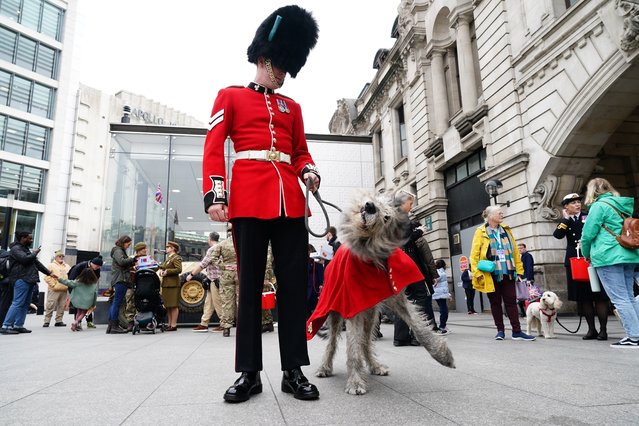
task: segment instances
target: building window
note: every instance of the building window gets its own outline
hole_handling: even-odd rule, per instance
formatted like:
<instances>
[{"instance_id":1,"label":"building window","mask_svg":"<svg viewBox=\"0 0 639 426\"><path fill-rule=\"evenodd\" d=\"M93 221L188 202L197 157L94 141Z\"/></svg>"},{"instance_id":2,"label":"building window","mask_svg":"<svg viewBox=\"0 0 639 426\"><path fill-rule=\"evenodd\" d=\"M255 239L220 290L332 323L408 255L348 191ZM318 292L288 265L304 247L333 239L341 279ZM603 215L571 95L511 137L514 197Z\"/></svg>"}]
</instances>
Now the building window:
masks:
<instances>
[{"instance_id":1,"label":"building window","mask_svg":"<svg viewBox=\"0 0 639 426\"><path fill-rule=\"evenodd\" d=\"M408 153L408 147L406 127L404 111L404 106L402 105L397 109L398 131L398 136L399 140L398 149L398 159L400 160L406 157Z\"/></svg>"},{"instance_id":2,"label":"building window","mask_svg":"<svg viewBox=\"0 0 639 426\"><path fill-rule=\"evenodd\" d=\"M445 186L449 188L470 177L477 175L485 169L485 161L486 155L484 149L475 153L458 163L450 167L444 172Z\"/></svg>"},{"instance_id":3,"label":"building window","mask_svg":"<svg viewBox=\"0 0 639 426\"><path fill-rule=\"evenodd\" d=\"M24 165L14 163L2 160L0 163L0 196L6 197L9 192L13 191L17 200L35 203L41 203L42 190L44 177L44 170Z\"/></svg>"},{"instance_id":4,"label":"building window","mask_svg":"<svg viewBox=\"0 0 639 426\"><path fill-rule=\"evenodd\" d=\"M15 32L0 26L0 59L2 59L49 78L56 78L56 62L59 55L59 51Z\"/></svg>"},{"instance_id":5,"label":"building window","mask_svg":"<svg viewBox=\"0 0 639 426\"><path fill-rule=\"evenodd\" d=\"M42 160L47 160L47 149L50 136L50 129L10 117L0 115L0 150L1 150Z\"/></svg>"},{"instance_id":6,"label":"building window","mask_svg":"<svg viewBox=\"0 0 639 426\"><path fill-rule=\"evenodd\" d=\"M0 15L4 16L29 28L60 41L62 34L62 24L64 16L64 11L60 8L42 0L0 0Z\"/></svg>"},{"instance_id":7,"label":"building window","mask_svg":"<svg viewBox=\"0 0 639 426\"><path fill-rule=\"evenodd\" d=\"M52 118L54 89L24 78L0 70L0 103L24 111L29 112L42 117L48 118Z\"/></svg>"},{"instance_id":8,"label":"building window","mask_svg":"<svg viewBox=\"0 0 639 426\"><path fill-rule=\"evenodd\" d=\"M579 0L565 0L566 9L567 8L569 8L575 5Z\"/></svg>"},{"instance_id":9,"label":"building window","mask_svg":"<svg viewBox=\"0 0 639 426\"><path fill-rule=\"evenodd\" d=\"M8 241L12 241L16 231L29 231L33 233L34 241L33 246L36 247L39 245L39 229L41 214L36 212L13 209L11 216L9 228L9 236ZM7 212L6 207L0 207L0 235L4 228L4 223Z\"/></svg>"},{"instance_id":10,"label":"building window","mask_svg":"<svg viewBox=\"0 0 639 426\"><path fill-rule=\"evenodd\" d=\"M383 142L382 133L383 132L379 131L375 133L374 144L375 142L375 154L377 167L376 170L376 178L379 179L384 177L384 157Z\"/></svg>"}]
</instances>

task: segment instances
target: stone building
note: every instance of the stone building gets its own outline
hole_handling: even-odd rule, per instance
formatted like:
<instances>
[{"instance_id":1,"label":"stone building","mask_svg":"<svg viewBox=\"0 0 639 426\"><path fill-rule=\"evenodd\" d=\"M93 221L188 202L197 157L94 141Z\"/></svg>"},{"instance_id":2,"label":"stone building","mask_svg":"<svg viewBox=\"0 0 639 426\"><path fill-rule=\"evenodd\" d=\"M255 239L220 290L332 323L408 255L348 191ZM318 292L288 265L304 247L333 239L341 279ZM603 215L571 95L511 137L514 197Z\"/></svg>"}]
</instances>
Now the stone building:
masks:
<instances>
[{"instance_id":1,"label":"stone building","mask_svg":"<svg viewBox=\"0 0 639 426\"><path fill-rule=\"evenodd\" d=\"M329 127L334 134L373 134L376 179L375 188L378 192L406 188L417 195L416 215L429 229L427 236L436 257L449 260L454 283L458 283L460 256L468 256L474 228L481 222L480 212L490 203L501 203L518 242L526 243L536 262L536 279L545 287L565 294L565 275L562 263L565 242L551 237L561 212L560 201L567 192L584 192L586 181L595 176L607 177L624 195L636 196L639 188L639 71L637 62L639 27L639 2L632 0L401 0L391 34L395 41L391 49L380 49L372 61L378 73L355 100L341 99ZM456 292L456 303L463 303L463 292ZM491 183L494 189L489 197L485 184Z\"/></svg>"}]
</instances>

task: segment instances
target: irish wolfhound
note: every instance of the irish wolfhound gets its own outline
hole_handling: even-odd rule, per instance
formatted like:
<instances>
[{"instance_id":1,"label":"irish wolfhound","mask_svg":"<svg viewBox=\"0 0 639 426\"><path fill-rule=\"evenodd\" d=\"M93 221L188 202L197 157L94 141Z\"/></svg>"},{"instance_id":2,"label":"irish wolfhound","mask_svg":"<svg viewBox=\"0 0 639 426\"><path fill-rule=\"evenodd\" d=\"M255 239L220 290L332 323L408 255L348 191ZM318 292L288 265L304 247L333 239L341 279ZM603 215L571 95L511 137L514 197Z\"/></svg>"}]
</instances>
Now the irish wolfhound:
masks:
<instances>
[{"instance_id":1,"label":"irish wolfhound","mask_svg":"<svg viewBox=\"0 0 639 426\"><path fill-rule=\"evenodd\" d=\"M406 285L421 281L423 277L412 260L398 248L406 241L409 219L407 215L397 211L386 197L361 194L344 216L340 229L342 244L326 271L325 282L317 308L308 323L308 338L312 337L325 320L328 326L328 343L321 364L315 373L319 378L333 375L333 361L342 327L342 320L346 319L347 353L347 371L348 377L345 391L353 396L367 393L367 375L365 369L365 362L371 374L383 376L389 373L388 367L380 363L375 356L372 330L378 317L378 305L383 304L393 311L410 326L417 340L421 343L434 359L443 365L454 368L454 358L443 338L434 334L425 318L407 298L403 290Z\"/></svg>"}]
</instances>

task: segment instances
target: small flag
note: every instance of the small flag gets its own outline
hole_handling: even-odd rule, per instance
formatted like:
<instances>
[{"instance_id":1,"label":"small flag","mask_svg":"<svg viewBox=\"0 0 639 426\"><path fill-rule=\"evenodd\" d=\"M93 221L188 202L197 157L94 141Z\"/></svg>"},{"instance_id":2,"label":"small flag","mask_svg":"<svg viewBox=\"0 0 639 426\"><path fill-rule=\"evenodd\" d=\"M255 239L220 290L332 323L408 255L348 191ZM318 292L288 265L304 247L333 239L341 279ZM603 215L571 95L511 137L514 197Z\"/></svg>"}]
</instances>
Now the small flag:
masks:
<instances>
[{"instance_id":1,"label":"small flag","mask_svg":"<svg viewBox=\"0 0 639 426\"><path fill-rule=\"evenodd\" d=\"M157 187L155 194L155 198L156 202L161 204L163 200L163 197L160 184L158 184Z\"/></svg>"}]
</instances>

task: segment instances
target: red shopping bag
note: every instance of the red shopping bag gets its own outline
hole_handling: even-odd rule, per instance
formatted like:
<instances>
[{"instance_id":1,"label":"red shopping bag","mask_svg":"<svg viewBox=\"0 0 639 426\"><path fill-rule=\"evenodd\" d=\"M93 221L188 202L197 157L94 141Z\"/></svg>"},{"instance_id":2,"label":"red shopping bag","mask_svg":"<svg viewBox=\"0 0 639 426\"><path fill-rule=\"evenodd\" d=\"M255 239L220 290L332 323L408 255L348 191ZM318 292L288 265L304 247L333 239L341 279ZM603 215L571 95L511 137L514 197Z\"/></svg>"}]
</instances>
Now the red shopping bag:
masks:
<instances>
[{"instance_id":1,"label":"red shopping bag","mask_svg":"<svg viewBox=\"0 0 639 426\"><path fill-rule=\"evenodd\" d=\"M271 310L275 308L276 302L276 294L274 286L271 283L271 287L273 291L267 291L262 293L262 310Z\"/></svg>"},{"instance_id":2,"label":"red shopping bag","mask_svg":"<svg viewBox=\"0 0 639 426\"><path fill-rule=\"evenodd\" d=\"M579 255L580 251L578 247L577 252L577 257L570 258L570 264L573 280L583 282L589 282L588 268L591 264L585 258Z\"/></svg>"}]
</instances>

